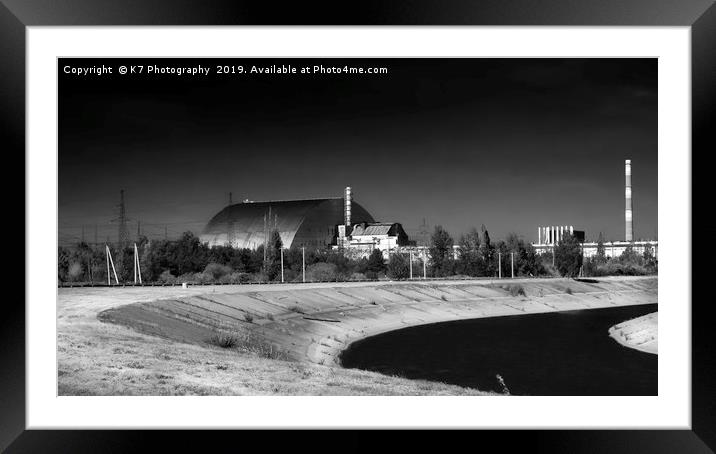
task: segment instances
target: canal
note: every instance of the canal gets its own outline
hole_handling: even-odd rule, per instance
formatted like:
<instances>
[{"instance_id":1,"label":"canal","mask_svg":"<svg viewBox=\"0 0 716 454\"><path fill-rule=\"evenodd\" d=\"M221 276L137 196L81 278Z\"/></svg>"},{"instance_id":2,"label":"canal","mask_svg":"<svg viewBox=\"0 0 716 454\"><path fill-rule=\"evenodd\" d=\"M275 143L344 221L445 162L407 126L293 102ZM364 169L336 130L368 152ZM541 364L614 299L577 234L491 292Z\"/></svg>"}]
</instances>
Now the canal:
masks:
<instances>
[{"instance_id":1,"label":"canal","mask_svg":"<svg viewBox=\"0 0 716 454\"><path fill-rule=\"evenodd\" d=\"M424 379L480 389L485 391L508 392L514 395L658 395L657 366L659 356L623 347L607 335L611 326L636 317L657 311L657 304L475 319L411 327L378 335L354 343L340 356L343 367L368 370L415 379Z\"/></svg>"}]
</instances>

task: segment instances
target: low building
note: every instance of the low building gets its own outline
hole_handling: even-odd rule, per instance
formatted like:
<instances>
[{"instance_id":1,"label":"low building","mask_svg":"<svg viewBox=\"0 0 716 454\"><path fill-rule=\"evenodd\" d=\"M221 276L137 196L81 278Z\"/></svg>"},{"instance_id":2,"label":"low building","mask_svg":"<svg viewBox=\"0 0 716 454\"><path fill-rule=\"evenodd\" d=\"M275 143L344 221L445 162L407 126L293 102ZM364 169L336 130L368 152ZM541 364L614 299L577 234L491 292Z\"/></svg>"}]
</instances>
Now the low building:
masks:
<instances>
[{"instance_id":1,"label":"low building","mask_svg":"<svg viewBox=\"0 0 716 454\"><path fill-rule=\"evenodd\" d=\"M614 241L612 242L604 242L605 256L609 258L614 257L619 257L630 245L637 254L643 254L647 248L651 248L655 258L658 258L658 241L634 241L630 242L622 241ZM584 242L582 245L584 257L592 257L597 254L598 242ZM532 243L537 253L551 253L556 244L554 243L542 244Z\"/></svg>"},{"instance_id":2,"label":"low building","mask_svg":"<svg viewBox=\"0 0 716 454\"><path fill-rule=\"evenodd\" d=\"M407 234L400 223L362 222L351 227L339 226L339 233L336 248L350 251L354 255L360 257L368 256L375 249L380 249L386 259L391 252L403 247L415 246L415 241L410 241Z\"/></svg>"}]
</instances>

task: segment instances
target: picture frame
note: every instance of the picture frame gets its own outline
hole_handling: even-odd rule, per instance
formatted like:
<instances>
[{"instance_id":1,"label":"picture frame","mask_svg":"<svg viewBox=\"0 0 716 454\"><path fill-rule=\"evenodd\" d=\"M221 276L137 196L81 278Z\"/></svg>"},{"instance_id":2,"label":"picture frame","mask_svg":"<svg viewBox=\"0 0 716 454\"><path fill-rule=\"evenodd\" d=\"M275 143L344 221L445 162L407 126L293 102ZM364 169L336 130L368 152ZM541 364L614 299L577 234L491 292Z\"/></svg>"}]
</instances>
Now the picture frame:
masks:
<instances>
[{"instance_id":1,"label":"picture frame","mask_svg":"<svg viewBox=\"0 0 716 454\"><path fill-rule=\"evenodd\" d=\"M326 25L340 25L531 26L690 26L692 35L692 169L705 171L704 167L693 166L693 158L706 156L715 146L708 118L713 111L716 97L716 8L711 1L628 1L580 2L558 1L540 2L538 9L530 0L512 0L501 2L455 2L447 5L434 1L414 1L401 4L376 1L360 3L360 8L341 12L314 5L280 9L224 0L204 4L188 2L154 1L140 9L109 1L75 0L66 2L3 0L0 9L2 48L3 130L5 155L25 156L25 78L26 26L131 26ZM692 430L588 430L518 431L517 437L497 431L481 431L480 438L497 442L502 450L519 445L551 452L609 451L615 452L713 452L716 448L716 360L713 353L714 334L710 324L712 310L706 292L703 299L692 298ZM7 304L0 339L4 367L0 369L1 399L0 448L13 452L60 450L76 452L84 450L135 450L137 446L148 446L147 437L159 437L186 448L208 446L188 433L132 431L29 431L25 429L25 322L23 306ZM345 447L367 447L366 434L335 432ZM237 444L236 436L228 432L207 434L213 443ZM402 447L422 445L425 434L400 435ZM291 434L291 443L284 437L270 437L285 440L288 445L309 441L316 434ZM703 192L692 186L692 206L706 206ZM707 268L698 266L695 253L692 271L704 274ZM692 296L697 288L692 283ZM692 226L702 225L692 220Z\"/></svg>"}]
</instances>

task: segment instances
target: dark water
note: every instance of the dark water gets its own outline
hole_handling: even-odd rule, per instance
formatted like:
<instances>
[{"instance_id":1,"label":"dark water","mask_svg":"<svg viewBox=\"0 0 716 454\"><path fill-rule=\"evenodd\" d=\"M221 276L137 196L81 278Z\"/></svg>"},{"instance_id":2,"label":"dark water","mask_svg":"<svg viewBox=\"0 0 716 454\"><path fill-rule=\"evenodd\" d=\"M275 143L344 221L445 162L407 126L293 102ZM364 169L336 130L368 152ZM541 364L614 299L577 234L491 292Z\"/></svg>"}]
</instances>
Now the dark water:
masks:
<instances>
[{"instance_id":1,"label":"dark water","mask_svg":"<svg viewBox=\"0 0 716 454\"><path fill-rule=\"evenodd\" d=\"M657 395L657 356L621 346L608 335L608 329L615 324L656 311L657 304L478 319L443 323L407 328L382 334L356 342L340 357L344 367L376 371L384 374L438 381L486 390L504 392L495 375L500 374L511 394L530 395Z\"/></svg>"}]
</instances>

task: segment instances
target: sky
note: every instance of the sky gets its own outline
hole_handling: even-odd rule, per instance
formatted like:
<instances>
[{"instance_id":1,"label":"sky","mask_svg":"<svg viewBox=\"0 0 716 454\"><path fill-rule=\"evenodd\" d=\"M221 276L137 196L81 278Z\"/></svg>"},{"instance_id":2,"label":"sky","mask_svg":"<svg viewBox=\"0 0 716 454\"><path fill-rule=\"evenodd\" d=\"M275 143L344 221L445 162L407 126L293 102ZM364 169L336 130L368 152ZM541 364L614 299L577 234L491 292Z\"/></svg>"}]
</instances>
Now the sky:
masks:
<instances>
[{"instance_id":1,"label":"sky","mask_svg":"<svg viewBox=\"0 0 716 454\"><path fill-rule=\"evenodd\" d=\"M59 59L58 207L60 243L92 238L96 224L100 241L116 240L119 191L123 188L130 233L136 233L139 220L142 232L152 237L175 236L188 229L197 233L230 200L279 200L342 196L345 185L353 188L354 198L378 220L400 222L414 237L424 220L431 228L441 224L456 238L473 227L486 226L492 238L503 238L510 232L536 243L538 225L572 225L593 240L602 232L607 240L624 240L624 159L631 159L635 238L657 239L657 59L234 59ZM298 74L216 74L216 65L259 67L290 65L298 69ZM325 67L386 67L387 74L300 74L300 67L321 64ZM146 75L146 66L168 67L209 67L210 75ZM89 68L104 65L113 68L113 74L66 74L64 68ZM121 75L116 68L121 65L145 65L145 73Z\"/></svg>"}]
</instances>

